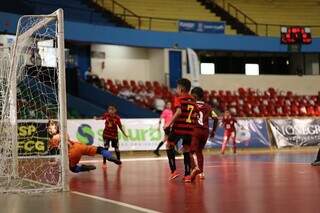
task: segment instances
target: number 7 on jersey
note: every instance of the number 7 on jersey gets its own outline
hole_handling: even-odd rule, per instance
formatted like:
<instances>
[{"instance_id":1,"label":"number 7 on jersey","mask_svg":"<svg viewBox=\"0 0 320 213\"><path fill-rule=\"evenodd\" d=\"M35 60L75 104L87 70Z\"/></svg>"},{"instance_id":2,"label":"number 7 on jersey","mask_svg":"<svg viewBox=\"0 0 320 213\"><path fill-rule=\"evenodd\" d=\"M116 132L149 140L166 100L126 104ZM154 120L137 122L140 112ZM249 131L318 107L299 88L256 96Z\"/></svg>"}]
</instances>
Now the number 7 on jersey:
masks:
<instances>
[{"instance_id":1,"label":"number 7 on jersey","mask_svg":"<svg viewBox=\"0 0 320 213\"><path fill-rule=\"evenodd\" d=\"M189 112L188 118L186 120L187 123L192 123L191 117L194 110L194 106L192 105L187 105L187 109Z\"/></svg>"}]
</instances>

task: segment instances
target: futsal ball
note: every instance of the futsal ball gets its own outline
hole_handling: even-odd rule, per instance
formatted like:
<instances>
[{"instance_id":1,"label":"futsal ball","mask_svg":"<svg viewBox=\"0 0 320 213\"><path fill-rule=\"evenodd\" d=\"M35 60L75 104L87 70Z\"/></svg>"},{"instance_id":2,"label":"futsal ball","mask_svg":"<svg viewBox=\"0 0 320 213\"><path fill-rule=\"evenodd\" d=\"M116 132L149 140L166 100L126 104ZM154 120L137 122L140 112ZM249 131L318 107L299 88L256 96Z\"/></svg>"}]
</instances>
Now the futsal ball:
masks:
<instances>
[{"instance_id":1,"label":"futsal ball","mask_svg":"<svg viewBox=\"0 0 320 213\"><path fill-rule=\"evenodd\" d=\"M79 141L80 142L87 145L92 145L94 141L94 137L95 135L90 125L86 124L81 124L78 128L77 132L76 137Z\"/></svg>"}]
</instances>

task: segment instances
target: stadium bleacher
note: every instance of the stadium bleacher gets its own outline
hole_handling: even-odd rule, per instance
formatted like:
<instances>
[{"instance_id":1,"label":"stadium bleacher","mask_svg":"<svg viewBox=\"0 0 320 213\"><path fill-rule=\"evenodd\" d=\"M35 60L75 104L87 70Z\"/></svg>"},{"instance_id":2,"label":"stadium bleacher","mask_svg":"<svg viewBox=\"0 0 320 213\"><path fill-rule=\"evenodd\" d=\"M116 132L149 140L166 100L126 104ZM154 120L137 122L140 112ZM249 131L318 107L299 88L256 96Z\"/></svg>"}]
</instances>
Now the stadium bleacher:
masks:
<instances>
[{"instance_id":1,"label":"stadium bleacher","mask_svg":"<svg viewBox=\"0 0 320 213\"><path fill-rule=\"evenodd\" d=\"M117 2L137 15L142 17L141 22L141 29L150 29L150 16L151 18L151 29L158 31L178 31L178 20L185 20L212 21L216 22L221 20L220 18L203 7L200 3L195 0L151 0L147 1L139 0L118 0ZM97 1L97 3L105 7L106 9L111 10L113 6L111 1L105 0L107 1ZM128 23L138 28L138 23L136 17L127 17L126 20ZM235 33L237 32L228 25L226 25L225 33L231 35L237 34ZM121 10L119 7L119 11L114 11L119 14ZM149 18L142 18L147 17Z\"/></svg>"},{"instance_id":2,"label":"stadium bleacher","mask_svg":"<svg viewBox=\"0 0 320 213\"><path fill-rule=\"evenodd\" d=\"M28 0L24 1L17 0L13 1L10 1L0 6L0 10L3 11L24 14L49 14L56 10L56 9L60 8L64 9L64 16L66 20L87 23L91 23L97 25L117 26L121 25L118 18L115 22L114 16L109 13L107 14L97 10L89 5L88 2L80 0L70 0L66 1L60 0ZM22 10L16 8L24 8Z\"/></svg>"},{"instance_id":3,"label":"stadium bleacher","mask_svg":"<svg viewBox=\"0 0 320 213\"><path fill-rule=\"evenodd\" d=\"M264 0L214 0L220 5L230 3L258 23L264 24L277 25L276 27L269 27L268 31L268 35L273 36L279 36L280 29L279 25L313 26L319 26L320 20L319 13L320 7L320 3L316 0L307 0L303 1L297 0L278 0L274 1ZM262 25L258 25L258 35L265 36L265 30L266 26ZM320 35L320 27L312 28L313 35ZM251 25L250 28L254 30L255 26Z\"/></svg>"}]
</instances>

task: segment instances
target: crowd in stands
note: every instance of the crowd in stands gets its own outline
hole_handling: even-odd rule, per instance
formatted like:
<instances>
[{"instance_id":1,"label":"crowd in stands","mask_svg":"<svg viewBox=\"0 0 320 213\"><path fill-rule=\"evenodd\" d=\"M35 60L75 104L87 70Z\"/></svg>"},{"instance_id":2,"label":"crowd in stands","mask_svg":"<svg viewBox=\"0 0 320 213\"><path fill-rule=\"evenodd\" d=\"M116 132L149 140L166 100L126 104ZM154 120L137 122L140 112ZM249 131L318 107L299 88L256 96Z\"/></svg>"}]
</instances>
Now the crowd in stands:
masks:
<instances>
[{"instance_id":1,"label":"crowd in stands","mask_svg":"<svg viewBox=\"0 0 320 213\"><path fill-rule=\"evenodd\" d=\"M217 110L221 112L228 110L235 116L240 117L270 117L293 116L320 116L320 91L318 95L304 95L306 96L297 95L290 91L282 91L271 88L265 91L257 90L249 88L240 88L236 91L223 90L215 91L205 91L204 97L206 102L210 104ZM144 82L140 81L139 82L126 80L120 81L121 80L102 79L92 74L87 80L91 84L115 95L133 102L143 107L159 112L163 109L165 102L172 99L175 93L174 91L156 81L152 82L148 81Z\"/></svg>"},{"instance_id":2,"label":"crowd in stands","mask_svg":"<svg viewBox=\"0 0 320 213\"><path fill-rule=\"evenodd\" d=\"M241 117L261 117L284 116L320 116L320 106L319 97L316 95L308 95L302 96L294 94L290 91L281 91L271 88L265 91L250 89L240 88L236 91L223 91L223 90L207 92L205 100L217 107L222 111L228 110L236 116Z\"/></svg>"},{"instance_id":3,"label":"crowd in stands","mask_svg":"<svg viewBox=\"0 0 320 213\"><path fill-rule=\"evenodd\" d=\"M175 92L171 90L166 86L162 85L158 82L152 82L148 81L144 82L140 81L137 82L132 80L131 81L125 80L121 80L123 81L117 80L113 81L109 79L100 78L96 75L89 75L86 80L86 81L94 86L111 93L114 95L135 103L142 107L148 108L155 111L160 112L163 110L166 101L170 100L171 101Z\"/></svg>"}]
</instances>

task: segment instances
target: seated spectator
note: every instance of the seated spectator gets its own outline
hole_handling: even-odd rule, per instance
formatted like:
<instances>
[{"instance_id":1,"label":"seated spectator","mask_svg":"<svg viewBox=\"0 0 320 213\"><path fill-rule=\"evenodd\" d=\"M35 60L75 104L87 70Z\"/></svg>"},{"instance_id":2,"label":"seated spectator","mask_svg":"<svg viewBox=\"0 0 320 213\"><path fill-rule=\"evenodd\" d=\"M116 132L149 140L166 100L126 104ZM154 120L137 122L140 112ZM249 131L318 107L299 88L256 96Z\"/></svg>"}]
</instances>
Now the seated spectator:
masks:
<instances>
[{"instance_id":1,"label":"seated spectator","mask_svg":"<svg viewBox=\"0 0 320 213\"><path fill-rule=\"evenodd\" d=\"M219 106L219 103L218 98L214 97L211 101L213 106Z\"/></svg>"},{"instance_id":2,"label":"seated spectator","mask_svg":"<svg viewBox=\"0 0 320 213\"><path fill-rule=\"evenodd\" d=\"M256 115L254 116L259 116L260 114L260 110L258 106L256 105L252 108L252 112Z\"/></svg>"},{"instance_id":3,"label":"seated spectator","mask_svg":"<svg viewBox=\"0 0 320 213\"><path fill-rule=\"evenodd\" d=\"M150 90L147 90L147 92L146 97L150 98L154 98L155 94L154 91Z\"/></svg>"},{"instance_id":4,"label":"seated spectator","mask_svg":"<svg viewBox=\"0 0 320 213\"><path fill-rule=\"evenodd\" d=\"M301 105L299 109L300 115L304 116L307 115L307 111L306 107L302 105L302 107Z\"/></svg>"},{"instance_id":5,"label":"seated spectator","mask_svg":"<svg viewBox=\"0 0 320 213\"><path fill-rule=\"evenodd\" d=\"M288 99L285 100L285 105L290 106L291 106L291 101Z\"/></svg>"},{"instance_id":6,"label":"seated spectator","mask_svg":"<svg viewBox=\"0 0 320 213\"><path fill-rule=\"evenodd\" d=\"M128 88L123 87L118 94L119 97L126 99L133 102L134 100L135 94L131 92Z\"/></svg>"}]
</instances>

